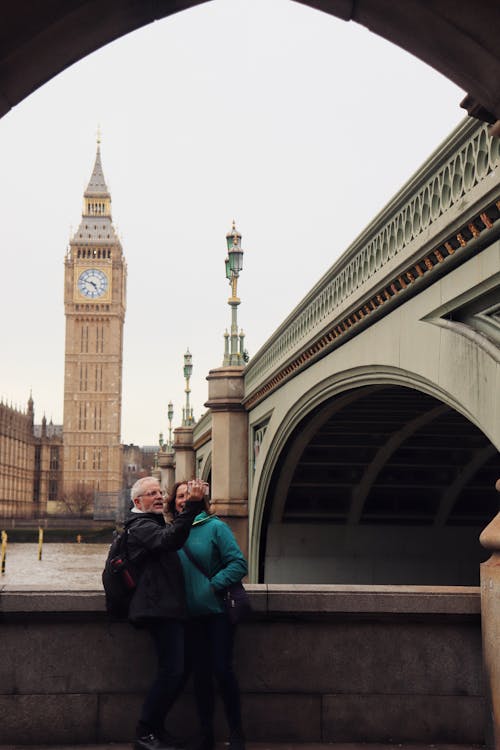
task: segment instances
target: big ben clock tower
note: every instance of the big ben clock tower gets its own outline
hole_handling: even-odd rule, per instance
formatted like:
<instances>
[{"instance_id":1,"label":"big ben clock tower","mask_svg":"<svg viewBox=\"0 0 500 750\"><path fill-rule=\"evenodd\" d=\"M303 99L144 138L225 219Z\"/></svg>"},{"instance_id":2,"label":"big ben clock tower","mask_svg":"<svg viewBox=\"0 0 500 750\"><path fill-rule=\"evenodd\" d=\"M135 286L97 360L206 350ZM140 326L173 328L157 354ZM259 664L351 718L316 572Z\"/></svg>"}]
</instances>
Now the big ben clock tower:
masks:
<instances>
[{"instance_id":1,"label":"big ben clock tower","mask_svg":"<svg viewBox=\"0 0 500 750\"><path fill-rule=\"evenodd\" d=\"M123 331L126 303L126 265L120 241L112 224L110 195L104 177L101 163L100 142L98 137L94 168L85 194L81 224L71 239L65 261L65 291L64 295L66 323L63 432L64 455L63 467L63 489L65 506L70 510L83 510L86 497L92 497L94 492L116 492L122 488L122 450L120 441L123 341ZM87 500L87 511L91 509Z\"/></svg>"}]
</instances>

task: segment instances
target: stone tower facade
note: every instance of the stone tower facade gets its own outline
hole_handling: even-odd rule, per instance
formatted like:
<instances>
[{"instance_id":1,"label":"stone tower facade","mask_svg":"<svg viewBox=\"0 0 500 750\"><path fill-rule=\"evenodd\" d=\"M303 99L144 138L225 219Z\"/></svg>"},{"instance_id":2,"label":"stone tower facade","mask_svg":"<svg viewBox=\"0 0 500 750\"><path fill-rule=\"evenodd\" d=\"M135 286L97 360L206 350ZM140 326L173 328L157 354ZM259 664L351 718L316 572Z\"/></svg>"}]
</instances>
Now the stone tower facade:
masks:
<instances>
[{"instance_id":1,"label":"stone tower facade","mask_svg":"<svg viewBox=\"0 0 500 750\"><path fill-rule=\"evenodd\" d=\"M22 517L31 515L33 511L33 497L35 454L35 443L33 435L33 401L30 396L27 412L21 411L3 403L0 404L0 517L4 518L17 516Z\"/></svg>"},{"instance_id":2,"label":"stone tower facade","mask_svg":"<svg viewBox=\"0 0 500 750\"><path fill-rule=\"evenodd\" d=\"M63 491L65 500L79 505L95 492L118 492L122 486L121 407L123 344L123 332L126 304L126 265L120 241L112 224L111 197L103 177L99 140L94 167L85 195L80 226L70 241L65 261L65 287L64 296L66 323L63 433L64 447L64 465Z\"/></svg>"},{"instance_id":3,"label":"stone tower facade","mask_svg":"<svg viewBox=\"0 0 500 750\"><path fill-rule=\"evenodd\" d=\"M62 469L62 432L60 427L47 422L44 416L41 425L34 425L34 403L30 395L26 412L8 405L1 401L0 406L0 519L42 518L46 515L48 506L56 501L60 492Z\"/></svg>"}]
</instances>

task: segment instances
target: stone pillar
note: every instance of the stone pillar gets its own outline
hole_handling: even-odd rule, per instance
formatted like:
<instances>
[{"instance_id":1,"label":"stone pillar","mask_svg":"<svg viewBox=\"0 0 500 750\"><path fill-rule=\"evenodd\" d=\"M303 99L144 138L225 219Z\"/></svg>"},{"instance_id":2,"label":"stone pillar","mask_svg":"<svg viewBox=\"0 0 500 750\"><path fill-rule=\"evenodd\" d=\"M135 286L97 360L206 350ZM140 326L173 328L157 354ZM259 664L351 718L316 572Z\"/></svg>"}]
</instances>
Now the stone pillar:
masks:
<instances>
[{"instance_id":1,"label":"stone pillar","mask_svg":"<svg viewBox=\"0 0 500 750\"><path fill-rule=\"evenodd\" d=\"M156 464L155 460L155 464L151 472L151 476L155 478L160 484L161 486L161 471L159 467L160 466Z\"/></svg>"},{"instance_id":2,"label":"stone pillar","mask_svg":"<svg viewBox=\"0 0 500 750\"><path fill-rule=\"evenodd\" d=\"M193 445L193 427L179 427L174 429L174 439L173 446L175 453L175 481L188 480L195 477L195 455Z\"/></svg>"},{"instance_id":3,"label":"stone pillar","mask_svg":"<svg viewBox=\"0 0 500 750\"><path fill-rule=\"evenodd\" d=\"M175 455L172 449L168 451L161 451L159 454L159 465L161 473L161 486L163 490L170 491L175 482Z\"/></svg>"},{"instance_id":4,"label":"stone pillar","mask_svg":"<svg viewBox=\"0 0 500 750\"><path fill-rule=\"evenodd\" d=\"M248 415L242 404L244 392L243 366L228 366L211 370L207 378L209 398L205 405L212 411L212 467L211 471L212 483L211 491L212 505L216 513L230 525L244 554L248 556Z\"/></svg>"},{"instance_id":5,"label":"stone pillar","mask_svg":"<svg viewBox=\"0 0 500 750\"><path fill-rule=\"evenodd\" d=\"M491 557L480 566L481 589L481 611L484 671L489 724L487 730L491 734L487 739L488 745L493 748L500 748L500 512L480 534L480 544L492 553ZM500 493L500 478L496 483L496 488Z\"/></svg>"}]
</instances>

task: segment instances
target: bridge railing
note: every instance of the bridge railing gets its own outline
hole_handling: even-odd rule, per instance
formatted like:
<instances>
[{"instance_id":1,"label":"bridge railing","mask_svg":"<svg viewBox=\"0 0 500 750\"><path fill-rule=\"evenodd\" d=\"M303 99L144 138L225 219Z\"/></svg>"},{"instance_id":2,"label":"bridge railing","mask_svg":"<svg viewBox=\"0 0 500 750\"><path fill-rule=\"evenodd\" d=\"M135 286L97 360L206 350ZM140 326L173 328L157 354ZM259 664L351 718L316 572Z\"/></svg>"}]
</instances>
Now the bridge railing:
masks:
<instances>
[{"instance_id":1,"label":"bridge railing","mask_svg":"<svg viewBox=\"0 0 500 750\"><path fill-rule=\"evenodd\" d=\"M479 206L491 192L498 191L498 179L494 172L500 163L500 140L490 138L484 125L467 118L446 140L330 268L251 360L245 371L245 393L246 399L289 362L311 342L351 308L355 310L358 299L376 288L412 258L419 249L431 242L458 217L463 217L464 207ZM410 284L414 279L410 273L397 284L398 290ZM459 243L466 241L459 236ZM449 246L448 253L455 251Z\"/></svg>"}]
</instances>

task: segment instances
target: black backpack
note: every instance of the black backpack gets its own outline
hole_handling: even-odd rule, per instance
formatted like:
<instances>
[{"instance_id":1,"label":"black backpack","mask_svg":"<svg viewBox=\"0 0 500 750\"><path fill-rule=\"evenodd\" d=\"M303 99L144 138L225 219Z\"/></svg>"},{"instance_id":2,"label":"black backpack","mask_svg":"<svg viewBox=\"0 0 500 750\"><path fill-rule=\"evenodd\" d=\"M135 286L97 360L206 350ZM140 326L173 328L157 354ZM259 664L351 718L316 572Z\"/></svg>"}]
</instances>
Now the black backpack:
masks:
<instances>
[{"instance_id":1,"label":"black backpack","mask_svg":"<svg viewBox=\"0 0 500 750\"><path fill-rule=\"evenodd\" d=\"M121 532L116 530L113 534L113 539L109 549L102 576L102 581L105 593L107 613L113 617L124 618L128 616L129 606L136 589L139 578L138 568L128 559L127 542L128 529Z\"/></svg>"}]
</instances>

